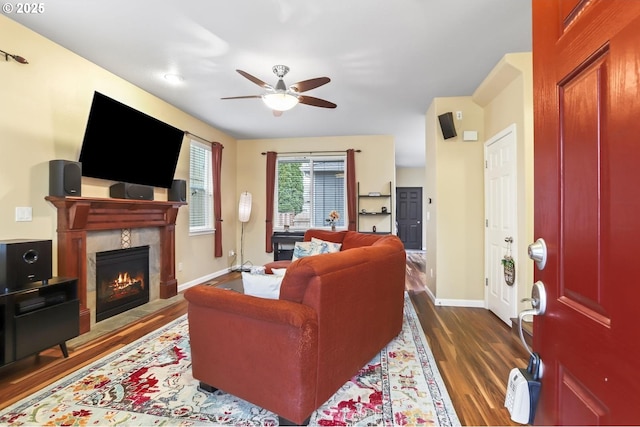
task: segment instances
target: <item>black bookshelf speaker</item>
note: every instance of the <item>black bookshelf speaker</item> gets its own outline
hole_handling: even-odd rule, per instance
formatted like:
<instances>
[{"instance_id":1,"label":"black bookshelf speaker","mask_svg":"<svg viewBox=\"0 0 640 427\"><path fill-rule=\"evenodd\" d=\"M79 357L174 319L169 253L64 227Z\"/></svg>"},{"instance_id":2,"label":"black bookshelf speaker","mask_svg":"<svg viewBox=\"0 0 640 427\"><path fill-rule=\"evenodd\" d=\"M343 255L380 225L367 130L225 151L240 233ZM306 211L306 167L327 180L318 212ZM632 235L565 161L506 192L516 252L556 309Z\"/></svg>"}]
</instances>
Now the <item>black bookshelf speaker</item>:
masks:
<instances>
[{"instance_id":1,"label":"black bookshelf speaker","mask_svg":"<svg viewBox=\"0 0 640 427\"><path fill-rule=\"evenodd\" d=\"M110 197L115 198L127 199L150 200L154 200L154 188L151 186L136 184L124 183L120 182L122 183L117 183L110 186Z\"/></svg>"},{"instance_id":2,"label":"black bookshelf speaker","mask_svg":"<svg viewBox=\"0 0 640 427\"><path fill-rule=\"evenodd\" d=\"M453 112L448 112L438 116L439 121L442 132L444 139L449 139L457 136L456 130L454 125L453 116Z\"/></svg>"},{"instance_id":3,"label":"black bookshelf speaker","mask_svg":"<svg viewBox=\"0 0 640 427\"><path fill-rule=\"evenodd\" d=\"M168 200L173 201L186 202L186 180L176 179L172 181L172 185L168 193Z\"/></svg>"},{"instance_id":4,"label":"black bookshelf speaker","mask_svg":"<svg viewBox=\"0 0 640 427\"><path fill-rule=\"evenodd\" d=\"M81 180L82 170L80 162L65 160L51 160L49 163L49 195L52 196L62 197L71 196L81 196Z\"/></svg>"},{"instance_id":5,"label":"black bookshelf speaker","mask_svg":"<svg viewBox=\"0 0 640 427\"><path fill-rule=\"evenodd\" d=\"M0 288L15 289L21 285L36 281L47 280L52 277L52 240L41 240L11 239L11 240L0 240Z\"/></svg>"}]
</instances>

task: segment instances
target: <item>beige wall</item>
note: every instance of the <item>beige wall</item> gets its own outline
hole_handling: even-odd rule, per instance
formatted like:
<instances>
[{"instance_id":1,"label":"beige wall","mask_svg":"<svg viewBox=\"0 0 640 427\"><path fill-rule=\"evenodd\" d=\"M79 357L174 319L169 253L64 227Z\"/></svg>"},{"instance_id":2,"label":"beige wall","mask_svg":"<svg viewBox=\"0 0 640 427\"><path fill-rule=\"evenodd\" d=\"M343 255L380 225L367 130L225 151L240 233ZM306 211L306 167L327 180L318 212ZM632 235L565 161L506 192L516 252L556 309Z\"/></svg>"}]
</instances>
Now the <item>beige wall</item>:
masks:
<instances>
[{"instance_id":1,"label":"beige wall","mask_svg":"<svg viewBox=\"0 0 640 427\"><path fill-rule=\"evenodd\" d=\"M236 140L211 127L103 69L7 18L0 15L0 38L3 42L2 49L23 56L29 60L28 66L12 61L0 61L0 74L2 78L2 101L0 105L0 142L2 149L0 160L0 239L24 238L33 239L52 239L56 248L56 211L44 198L48 193L48 161L54 159L78 159L87 118L94 91L99 91L174 126L212 140L219 141L224 145L223 188L236 189ZM188 231L188 205L179 210L176 232L176 261L183 264L183 270L177 272L178 283L183 284L227 267L227 258L213 259L213 235L190 237ZM223 216L230 221L223 225L224 246L229 247L235 246L236 233L235 220L235 206L228 204L223 207ZM82 196L107 197L109 181L83 178ZM189 142L184 141L175 178L188 179ZM15 207L33 207L33 222L15 222ZM156 189L155 200L166 200L166 189ZM57 271L57 257L53 263L54 275Z\"/></svg>"},{"instance_id":2,"label":"beige wall","mask_svg":"<svg viewBox=\"0 0 640 427\"><path fill-rule=\"evenodd\" d=\"M519 284L518 300L529 295L533 276L533 267L527 256L527 246L533 239L533 98L531 53L516 53L506 55L484 80L471 97L436 98L430 106L425 116L426 140L425 197L433 197L433 204L428 208L427 233L427 287L438 305L484 306L485 293L484 280L484 142L511 125L516 124L518 163L518 241L514 253ZM463 111L463 120L454 120L458 136L444 141L436 116L448 111ZM463 142L462 136L464 130L478 130L478 142Z\"/></svg>"},{"instance_id":3,"label":"beige wall","mask_svg":"<svg viewBox=\"0 0 640 427\"><path fill-rule=\"evenodd\" d=\"M260 265L273 260L273 254L265 252L266 183L266 158L262 153L268 151L282 152L315 151L344 151L350 148L363 151L355 154L356 170L356 179L360 184L361 193L375 192L388 193L389 181L394 189L396 185L395 168L395 145L392 136L341 136L334 137L245 140L238 141L237 169L238 170L237 185L238 190L232 199L237 206L240 192L245 191L252 193L252 209L250 221L245 224L244 249L244 262L250 261L254 265ZM388 230L389 226L388 216L374 222L361 223L361 227L376 225L379 231ZM395 190L393 190L393 202L395 205ZM392 209L392 220L395 220L395 213ZM240 246L235 249L240 252ZM238 243L240 238L238 233Z\"/></svg>"},{"instance_id":4,"label":"beige wall","mask_svg":"<svg viewBox=\"0 0 640 427\"><path fill-rule=\"evenodd\" d=\"M472 305L481 305L484 298L483 278L484 274L484 230L483 226L484 210L483 167L483 110L468 97L435 98L427 113L426 140L427 145L426 178L428 188L426 197L431 197L433 202L429 208L429 219L427 227L427 280L429 289L439 304ZM449 111L454 112L454 122L458 136L444 140L436 116ZM479 141L463 141L463 130L478 130ZM458 120L455 114L462 111L462 119ZM437 255L434 259L430 259L433 252Z\"/></svg>"},{"instance_id":5,"label":"beige wall","mask_svg":"<svg viewBox=\"0 0 640 427\"><path fill-rule=\"evenodd\" d=\"M518 220L517 229L518 241L514 243L514 258L516 262L517 282L517 301L530 296L533 280L533 264L527 254L528 244L534 241L533 222L534 195L533 172L533 87L532 53L526 52L505 55L473 94L474 101L483 108L485 115L484 125L487 140L512 124L516 124L517 148L517 189L518 197L517 204ZM526 304L520 303L519 311L526 308Z\"/></svg>"}]
</instances>

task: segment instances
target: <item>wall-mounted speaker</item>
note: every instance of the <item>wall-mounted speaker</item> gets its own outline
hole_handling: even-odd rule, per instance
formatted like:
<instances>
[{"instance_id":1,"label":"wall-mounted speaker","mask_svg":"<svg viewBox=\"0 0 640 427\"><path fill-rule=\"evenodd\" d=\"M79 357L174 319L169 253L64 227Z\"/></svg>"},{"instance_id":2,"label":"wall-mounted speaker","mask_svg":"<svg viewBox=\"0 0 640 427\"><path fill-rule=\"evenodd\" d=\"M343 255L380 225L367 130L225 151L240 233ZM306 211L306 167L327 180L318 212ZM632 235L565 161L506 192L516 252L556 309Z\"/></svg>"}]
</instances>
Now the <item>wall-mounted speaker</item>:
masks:
<instances>
[{"instance_id":1,"label":"wall-mounted speaker","mask_svg":"<svg viewBox=\"0 0 640 427\"><path fill-rule=\"evenodd\" d=\"M186 180L176 179L172 181L172 185L168 193L168 200L173 201L186 202Z\"/></svg>"},{"instance_id":2,"label":"wall-mounted speaker","mask_svg":"<svg viewBox=\"0 0 640 427\"><path fill-rule=\"evenodd\" d=\"M49 163L49 195L52 196L62 197L71 196L81 196L81 182L82 170L80 162L65 160L51 160Z\"/></svg>"},{"instance_id":3,"label":"wall-mounted speaker","mask_svg":"<svg viewBox=\"0 0 640 427\"><path fill-rule=\"evenodd\" d=\"M0 240L0 289L7 289L12 290L16 289L20 286L32 282L46 280L52 277L52 240L43 240L35 241L22 239Z\"/></svg>"},{"instance_id":4,"label":"wall-mounted speaker","mask_svg":"<svg viewBox=\"0 0 640 427\"><path fill-rule=\"evenodd\" d=\"M452 138L457 136L456 130L454 125L453 116L453 112L448 112L438 116L439 121L442 132L444 139Z\"/></svg>"},{"instance_id":5,"label":"wall-mounted speaker","mask_svg":"<svg viewBox=\"0 0 640 427\"><path fill-rule=\"evenodd\" d=\"M122 183L117 183L110 186L110 197L115 198L127 199L150 200L154 200L154 188L151 186L142 185L138 184Z\"/></svg>"}]
</instances>

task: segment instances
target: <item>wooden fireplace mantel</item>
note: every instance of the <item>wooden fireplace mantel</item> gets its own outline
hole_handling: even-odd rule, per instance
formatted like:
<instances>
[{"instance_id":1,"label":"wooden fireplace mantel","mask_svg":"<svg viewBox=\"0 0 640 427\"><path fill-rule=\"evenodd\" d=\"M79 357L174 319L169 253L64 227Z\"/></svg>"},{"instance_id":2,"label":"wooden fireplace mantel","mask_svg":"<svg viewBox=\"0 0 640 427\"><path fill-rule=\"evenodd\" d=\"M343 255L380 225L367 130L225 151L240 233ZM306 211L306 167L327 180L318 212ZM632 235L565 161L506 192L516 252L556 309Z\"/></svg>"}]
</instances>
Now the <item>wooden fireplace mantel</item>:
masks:
<instances>
[{"instance_id":1,"label":"wooden fireplace mantel","mask_svg":"<svg viewBox=\"0 0 640 427\"><path fill-rule=\"evenodd\" d=\"M160 228L160 298L165 299L177 295L177 281L175 275L175 224L179 208L184 202L105 198L69 197L60 197L48 196L44 198L57 208L58 264L58 276L78 277L78 291L80 302L80 334L90 331L90 311L87 305L87 267L86 240L88 231L151 227Z\"/></svg>"}]
</instances>

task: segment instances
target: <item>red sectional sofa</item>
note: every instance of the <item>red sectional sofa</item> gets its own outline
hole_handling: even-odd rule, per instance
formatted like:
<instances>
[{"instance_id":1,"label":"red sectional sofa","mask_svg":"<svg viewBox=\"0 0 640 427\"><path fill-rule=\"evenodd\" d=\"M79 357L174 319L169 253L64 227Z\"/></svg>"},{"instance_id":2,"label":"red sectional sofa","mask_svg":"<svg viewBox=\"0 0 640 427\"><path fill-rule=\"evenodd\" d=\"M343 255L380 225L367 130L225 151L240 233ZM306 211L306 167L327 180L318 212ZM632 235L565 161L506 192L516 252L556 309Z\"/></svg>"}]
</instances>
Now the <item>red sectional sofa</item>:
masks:
<instances>
[{"instance_id":1,"label":"red sectional sofa","mask_svg":"<svg viewBox=\"0 0 640 427\"><path fill-rule=\"evenodd\" d=\"M402 242L394 235L373 235L354 232L314 232L308 233L324 240L344 243L341 252L305 257L290 263L281 284L279 299L265 299L210 286L198 285L184 292L187 299L193 375L205 389L220 389L276 413L282 424L307 424L311 414L352 377L401 331L405 282L406 256Z\"/></svg>"}]
</instances>

